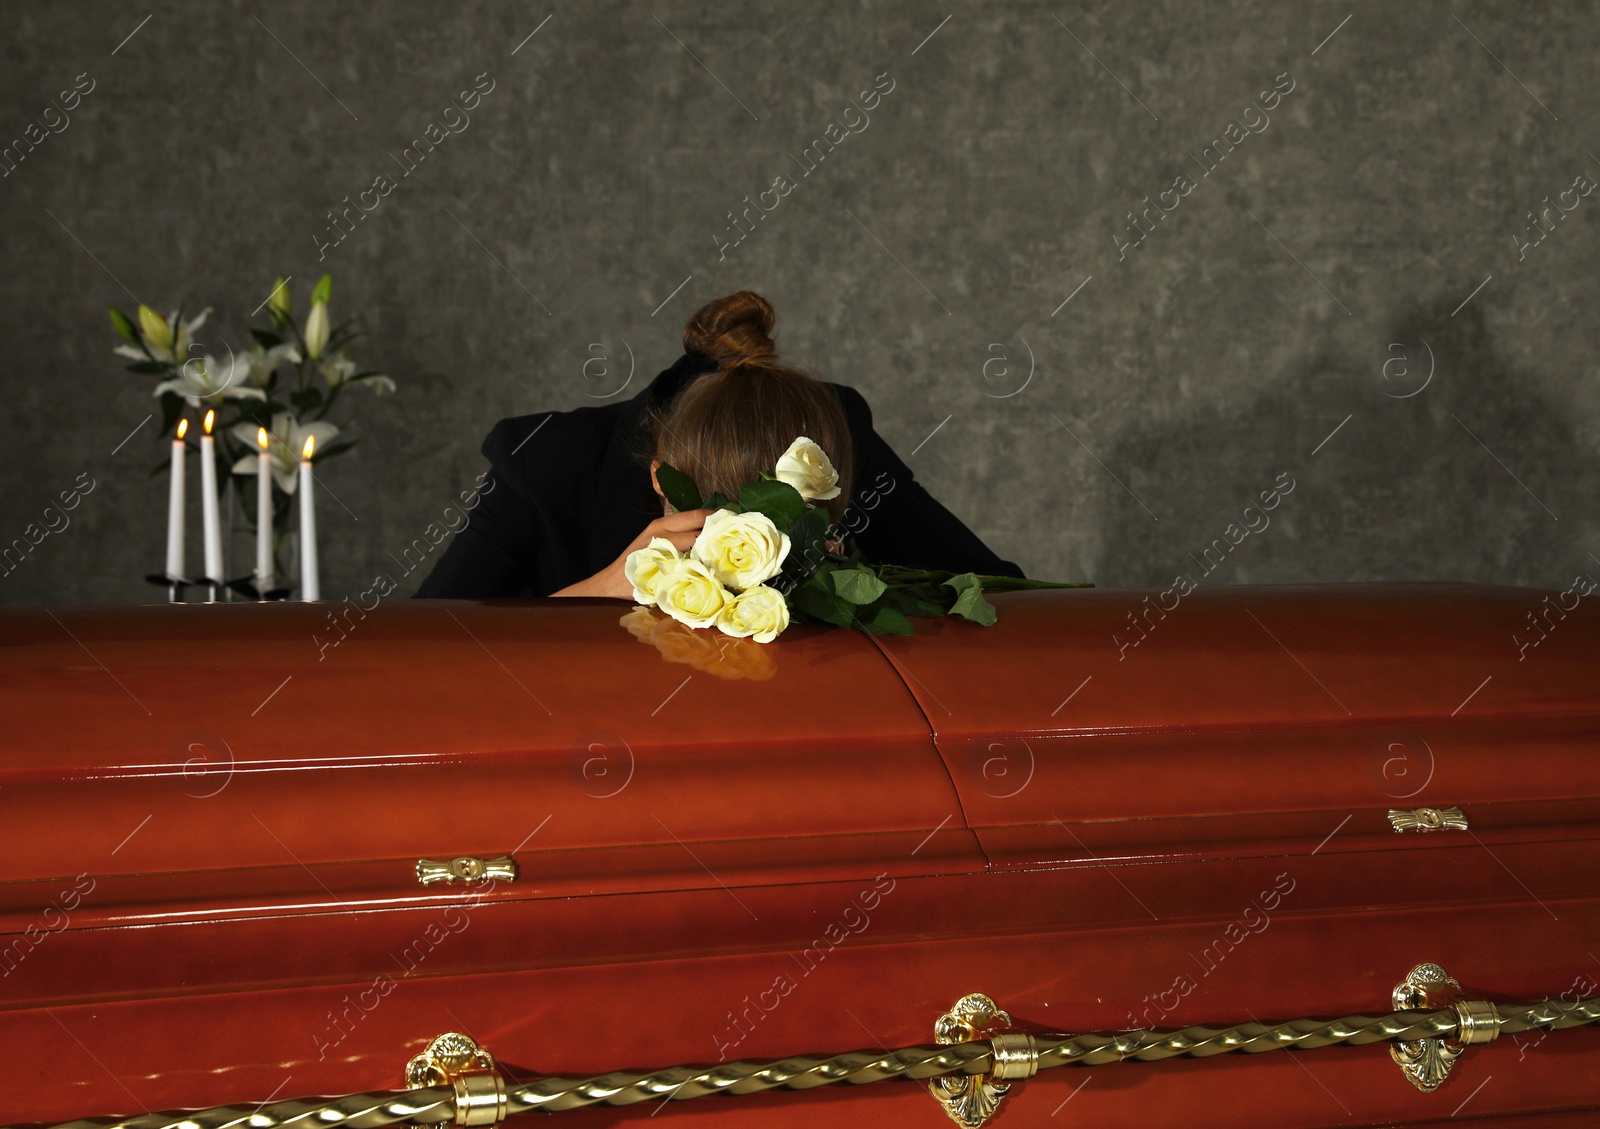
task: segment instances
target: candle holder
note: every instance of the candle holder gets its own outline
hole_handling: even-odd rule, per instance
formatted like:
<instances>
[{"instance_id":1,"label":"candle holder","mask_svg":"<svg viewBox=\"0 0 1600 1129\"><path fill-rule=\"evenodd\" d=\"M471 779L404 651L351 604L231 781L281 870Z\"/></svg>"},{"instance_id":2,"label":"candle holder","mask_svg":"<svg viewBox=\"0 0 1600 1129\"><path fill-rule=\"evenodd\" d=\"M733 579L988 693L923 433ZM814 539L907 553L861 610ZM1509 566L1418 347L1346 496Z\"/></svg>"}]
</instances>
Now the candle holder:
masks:
<instances>
[{"instance_id":1,"label":"candle holder","mask_svg":"<svg viewBox=\"0 0 1600 1129\"><path fill-rule=\"evenodd\" d=\"M285 601L291 597L294 588L286 586L276 586L262 590L257 586L255 573L251 575L228 581L228 587L249 599L260 602Z\"/></svg>"},{"instance_id":2,"label":"candle holder","mask_svg":"<svg viewBox=\"0 0 1600 1129\"><path fill-rule=\"evenodd\" d=\"M168 588L168 603L182 603L195 602L186 598L185 591L189 588L202 588L206 590L206 602L218 602L218 598L226 591L235 592L252 601L260 602L287 601L293 593L292 587L272 587L263 592L256 587L254 574L222 581L169 576L165 574L147 574L145 578L147 582Z\"/></svg>"},{"instance_id":3,"label":"candle holder","mask_svg":"<svg viewBox=\"0 0 1600 1129\"><path fill-rule=\"evenodd\" d=\"M170 576L166 574L153 573L145 575L146 582L166 587L168 591L168 603L188 602L181 597L185 589L203 582L188 578Z\"/></svg>"}]
</instances>

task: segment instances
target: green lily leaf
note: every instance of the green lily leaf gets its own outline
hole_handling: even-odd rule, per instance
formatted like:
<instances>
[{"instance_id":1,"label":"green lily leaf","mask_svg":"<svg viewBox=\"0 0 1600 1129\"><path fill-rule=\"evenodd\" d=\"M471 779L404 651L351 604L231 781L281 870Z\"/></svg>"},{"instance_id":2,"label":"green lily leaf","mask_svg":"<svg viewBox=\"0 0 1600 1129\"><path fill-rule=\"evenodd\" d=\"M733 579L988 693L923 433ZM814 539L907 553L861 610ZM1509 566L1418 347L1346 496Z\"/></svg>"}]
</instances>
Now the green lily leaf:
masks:
<instances>
[{"instance_id":1,"label":"green lily leaf","mask_svg":"<svg viewBox=\"0 0 1600 1129\"><path fill-rule=\"evenodd\" d=\"M360 439L350 439L333 443L324 448L315 449L314 453L313 462L318 463L343 453L359 443Z\"/></svg>"},{"instance_id":2,"label":"green lily leaf","mask_svg":"<svg viewBox=\"0 0 1600 1129\"><path fill-rule=\"evenodd\" d=\"M668 502L677 510L681 512L702 508L701 496L697 487L689 476L663 461L656 469L656 478Z\"/></svg>"},{"instance_id":3,"label":"green lily leaf","mask_svg":"<svg viewBox=\"0 0 1600 1129\"><path fill-rule=\"evenodd\" d=\"M160 400L163 421L161 430L163 435L170 435L183 411L185 403L184 398L174 392L166 392L161 395Z\"/></svg>"},{"instance_id":4,"label":"green lily leaf","mask_svg":"<svg viewBox=\"0 0 1600 1129\"><path fill-rule=\"evenodd\" d=\"M163 374L169 372L173 366L165 362L153 361L141 361L132 363L127 366L127 371L139 374Z\"/></svg>"},{"instance_id":5,"label":"green lily leaf","mask_svg":"<svg viewBox=\"0 0 1600 1129\"><path fill-rule=\"evenodd\" d=\"M282 343L281 337L275 333L253 327L250 331L253 338L265 349L270 349Z\"/></svg>"}]
</instances>

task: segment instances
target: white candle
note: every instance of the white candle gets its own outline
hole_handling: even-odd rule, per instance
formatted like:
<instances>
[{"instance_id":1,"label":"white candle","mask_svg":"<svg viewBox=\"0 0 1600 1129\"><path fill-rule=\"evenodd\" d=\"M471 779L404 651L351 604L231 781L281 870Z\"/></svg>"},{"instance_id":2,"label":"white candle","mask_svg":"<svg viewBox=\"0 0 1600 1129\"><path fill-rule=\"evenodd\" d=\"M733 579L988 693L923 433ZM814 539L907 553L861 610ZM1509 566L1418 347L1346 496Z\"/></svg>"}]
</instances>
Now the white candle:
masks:
<instances>
[{"instance_id":1,"label":"white candle","mask_svg":"<svg viewBox=\"0 0 1600 1129\"><path fill-rule=\"evenodd\" d=\"M314 489L312 467L314 436L308 436L303 447L303 456L299 466L299 505L301 552L301 594L304 601L316 601L320 599L320 592L313 495Z\"/></svg>"},{"instance_id":2,"label":"white candle","mask_svg":"<svg viewBox=\"0 0 1600 1129\"><path fill-rule=\"evenodd\" d=\"M169 520L167 544L166 572L169 579L180 579L184 577L185 559L185 445L184 441L189 421L183 418L179 423L171 448L171 459L169 495Z\"/></svg>"},{"instance_id":3,"label":"white candle","mask_svg":"<svg viewBox=\"0 0 1600 1129\"><path fill-rule=\"evenodd\" d=\"M215 417L215 410L208 410L203 423L204 433L201 439L202 506L205 579L217 582L223 581L220 523L217 496L214 439L211 433Z\"/></svg>"},{"instance_id":4,"label":"white candle","mask_svg":"<svg viewBox=\"0 0 1600 1129\"><path fill-rule=\"evenodd\" d=\"M272 506L272 476L268 432L261 426L258 430L258 465L257 504L256 586L258 593L264 596L268 589L272 587L274 566L272 549L274 530Z\"/></svg>"}]
</instances>

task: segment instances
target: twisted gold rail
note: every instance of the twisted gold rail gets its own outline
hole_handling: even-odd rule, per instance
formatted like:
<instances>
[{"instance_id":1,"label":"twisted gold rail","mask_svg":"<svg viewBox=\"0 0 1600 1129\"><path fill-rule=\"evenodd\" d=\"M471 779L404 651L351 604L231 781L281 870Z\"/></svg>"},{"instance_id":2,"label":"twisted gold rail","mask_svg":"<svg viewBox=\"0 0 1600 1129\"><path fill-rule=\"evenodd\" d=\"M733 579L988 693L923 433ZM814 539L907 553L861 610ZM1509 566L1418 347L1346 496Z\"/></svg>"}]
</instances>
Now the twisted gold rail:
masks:
<instances>
[{"instance_id":1,"label":"twisted gold rail","mask_svg":"<svg viewBox=\"0 0 1600 1129\"><path fill-rule=\"evenodd\" d=\"M256 1105L239 1104L201 1110L143 1114L127 1118L88 1118L65 1123L53 1129L175 1129L183 1125L205 1129L310 1129L314 1126L338 1126L344 1129L373 1129L398 1123L448 1123L455 1117L454 1091L447 1086L398 1092L360 1093L334 1098L301 1098Z\"/></svg>"},{"instance_id":2,"label":"twisted gold rail","mask_svg":"<svg viewBox=\"0 0 1600 1129\"><path fill-rule=\"evenodd\" d=\"M927 1079L942 1075L983 1075L993 1070L991 1041L975 1041L945 1045L921 1045L890 1051L856 1051L830 1056L797 1056L773 1062L734 1062L705 1067L678 1066L649 1072L620 1071L581 1079L547 1077L507 1088L507 1113L558 1112L594 1105L623 1106L646 1101L685 1100L719 1094L750 1094L772 1089L804 1090L844 1082L857 1085L896 1079ZM1274 1024L1251 1022L1224 1028L1196 1026L1174 1031L1138 1030L1126 1032L1034 1035L1040 1070L1069 1065L1092 1066L1124 1061L1152 1061L1179 1056L1202 1057L1231 1052L1251 1053L1457 1036L1459 1019L1455 1009L1401 1011L1379 1016L1352 1015L1332 1020L1296 1019ZM250 1106L242 1105L125 1118L91 1118L58 1125L52 1129L320 1129L371 1129L404 1121L420 1124L452 1122L456 1114L453 1090L444 1086L399 1092L356 1094L338 1098L307 1098ZM1600 998L1572 1003L1556 1000L1495 1005L1500 1032L1515 1033L1533 1029L1556 1030L1600 1023Z\"/></svg>"}]
</instances>

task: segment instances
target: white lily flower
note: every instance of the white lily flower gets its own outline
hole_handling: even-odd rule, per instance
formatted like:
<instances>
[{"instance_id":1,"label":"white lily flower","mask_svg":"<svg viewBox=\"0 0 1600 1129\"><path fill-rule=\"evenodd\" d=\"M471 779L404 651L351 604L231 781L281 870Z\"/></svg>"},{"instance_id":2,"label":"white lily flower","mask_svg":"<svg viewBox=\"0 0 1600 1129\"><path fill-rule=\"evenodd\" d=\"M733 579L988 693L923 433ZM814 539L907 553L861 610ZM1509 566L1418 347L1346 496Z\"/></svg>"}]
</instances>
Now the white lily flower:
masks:
<instances>
[{"instance_id":1,"label":"white lily flower","mask_svg":"<svg viewBox=\"0 0 1600 1129\"><path fill-rule=\"evenodd\" d=\"M188 355L194 332L202 326L211 311L209 306L195 317L178 324L178 314L175 310L164 319L152 311L146 316L147 307L141 307L138 322L141 339L149 352L149 357L143 350L127 344L115 348L114 353L138 361L146 361L152 356L157 360L179 365Z\"/></svg>"},{"instance_id":2,"label":"white lily flower","mask_svg":"<svg viewBox=\"0 0 1600 1129\"><path fill-rule=\"evenodd\" d=\"M318 301L313 303L304 328L304 338L309 356L315 360L320 359L326 347L330 334L329 316L326 302Z\"/></svg>"},{"instance_id":3,"label":"white lily flower","mask_svg":"<svg viewBox=\"0 0 1600 1129\"><path fill-rule=\"evenodd\" d=\"M274 372L285 363L299 364L302 358L294 343L282 343L265 350L259 342L253 342L246 357L250 366L250 378L258 387L265 388Z\"/></svg>"},{"instance_id":4,"label":"white lily flower","mask_svg":"<svg viewBox=\"0 0 1600 1129\"><path fill-rule=\"evenodd\" d=\"M199 360L191 359L181 365L175 378L161 383L154 389L154 395L159 396L167 392L174 392L184 397L192 407L199 408L202 401L217 407L227 398L266 399L265 393L250 383L250 362L247 357L232 353L226 363L208 355Z\"/></svg>"},{"instance_id":5,"label":"white lily flower","mask_svg":"<svg viewBox=\"0 0 1600 1129\"><path fill-rule=\"evenodd\" d=\"M141 337L154 348L163 349L170 349L174 339L170 319L163 319L153 308L141 303L138 308L137 314Z\"/></svg>"},{"instance_id":6,"label":"white lily flower","mask_svg":"<svg viewBox=\"0 0 1600 1129\"><path fill-rule=\"evenodd\" d=\"M356 363L341 349L337 354L325 358L319 363L318 368L331 390L336 388L357 371Z\"/></svg>"},{"instance_id":7,"label":"white lily flower","mask_svg":"<svg viewBox=\"0 0 1600 1129\"><path fill-rule=\"evenodd\" d=\"M357 370L357 364L341 349L338 353L321 361L318 368L331 390L349 382L350 386L368 385L377 394L396 391L395 383L389 376L379 373L374 373L354 379L350 379Z\"/></svg>"},{"instance_id":8,"label":"white lily flower","mask_svg":"<svg viewBox=\"0 0 1600 1129\"><path fill-rule=\"evenodd\" d=\"M323 450L340 429L331 422L319 420L302 424L288 413L274 413L269 430L268 450L272 475L280 490L291 495L297 491L298 469L305 441L309 437L315 437L314 450ZM242 422L234 425L231 431L235 438L251 449L251 453L240 458L231 469L233 474L252 475L258 473L258 424Z\"/></svg>"}]
</instances>

